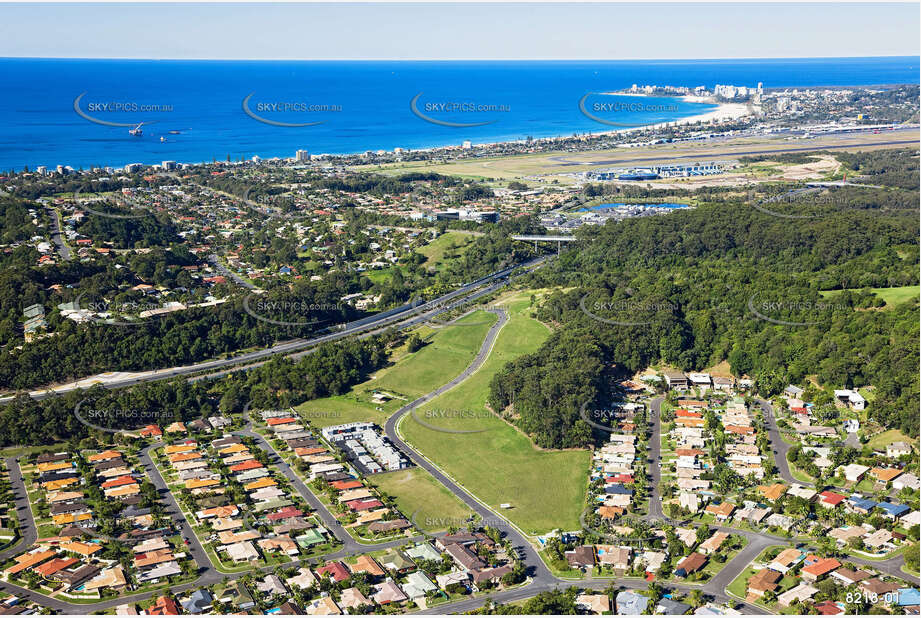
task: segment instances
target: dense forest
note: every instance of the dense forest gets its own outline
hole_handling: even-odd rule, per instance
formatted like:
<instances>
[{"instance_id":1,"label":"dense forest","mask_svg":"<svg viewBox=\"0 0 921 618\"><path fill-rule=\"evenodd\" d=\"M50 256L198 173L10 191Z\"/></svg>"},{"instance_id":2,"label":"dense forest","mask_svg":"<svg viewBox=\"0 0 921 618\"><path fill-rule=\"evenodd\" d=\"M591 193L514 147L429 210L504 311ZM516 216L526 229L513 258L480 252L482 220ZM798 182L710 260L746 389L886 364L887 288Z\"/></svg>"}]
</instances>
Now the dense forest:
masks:
<instances>
[{"instance_id":1,"label":"dense forest","mask_svg":"<svg viewBox=\"0 0 921 618\"><path fill-rule=\"evenodd\" d=\"M300 337L308 337L328 327L368 315L340 301L344 294L358 290L381 295L381 307L397 306L419 296L427 298L452 290L453 284L468 282L533 256L530 246L510 240L509 234L541 231L531 218L518 218L491 225L467 247L463 255L438 272L430 272L420 266L425 256L405 265L406 275L398 268L388 280L376 284L343 266L318 281L303 279L276 286L258 300L248 299L230 284L198 289L183 267L199 262L183 245L123 256L109 264L70 262L38 268L28 261L18 261L0 275L0 346L7 346L9 353L0 355L0 389L23 389L109 371L134 371L188 364ZM137 283L135 274L151 285L185 289L184 295L172 299L202 302L206 293L232 299L215 307L195 308L138 321L130 326L101 323L77 324L61 316L55 306L78 299L81 307L97 307L103 297L116 301L122 306L147 304L143 293L129 289ZM22 309L35 302L45 306L51 336L16 349L12 344L22 341ZM363 224L346 214L349 225L358 228ZM66 284L60 291L50 289L51 283ZM121 261L130 268L118 268Z\"/></svg>"},{"instance_id":2,"label":"dense forest","mask_svg":"<svg viewBox=\"0 0 921 618\"><path fill-rule=\"evenodd\" d=\"M613 377L624 377L655 363L696 371L728 359L734 374L752 376L760 393L770 395L814 375L824 386L845 387L875 386L874 421L918 436L918 300L882 309L880 299L864 288L918 285L918 188L851 190L850 201L816 200L812 217L793 221L764 213L729 195L692 210L614 223L580 232L581 242L554 263L533 273L533 286L574 288L567 292L555 292L537 309L538 318L559 326L538 352L512 361L492 380L490 402L494 409L512 411L516 423L542 447L582 446L587 432L578 410L586 402L602 403ZM892 186L901 186L903 154L894 152L889 166L882 163L878 152L854 159L862 168L877 170Z\"/></svg>"},{"instance_id":3,"label":"dense forest","mask_svg":"<svg viewBox=\"0 0 921 618\"><path fill-rule=\"evenodd\" d=\"M296 405L306 400L344 393L350 386L365 380L370 373L383 366L387 359L386 348L399 334L389 333L365 339L325 344L300 359L277 358L263 365L216 380L157 382L126 389L108 390L98 386L88 390L37 401L23 395L0 409L0 446L49 443L84 438L92 432L79 418L98 426L116 429L136 429L150 423L164 425L177 420L188 421L216 414L239 413L250 402L254 407L275 408Z\"/></svg>"},{"instance_id":4,"label":"dense forest","mask_svg":"<svg viewBox=\"0 0 921 618\"><path fill-rule=\"evenodd\" d=\"M7 245L28 240L38 233L38 228L32 223L33 217L29 212L29 208L35 209L35 205L24 200L15 198L4 194L0 194L0 243Z\"/></svg>"},{"instance_id":5,"label":"dense forest","mask_svg":"<svg viewBox=\"0 0 921 618\"><path fill-rule=\"evenodd\" d=\"M88 216L76 228L77 232L93 240L94 244L108 246L119 249L161 247L179 243L181 239L167 213L151 213L145 210L117 208L112 205L99 204L93 208L99 212L111 214L115 216Z\"/></svg>"}]
</instances>

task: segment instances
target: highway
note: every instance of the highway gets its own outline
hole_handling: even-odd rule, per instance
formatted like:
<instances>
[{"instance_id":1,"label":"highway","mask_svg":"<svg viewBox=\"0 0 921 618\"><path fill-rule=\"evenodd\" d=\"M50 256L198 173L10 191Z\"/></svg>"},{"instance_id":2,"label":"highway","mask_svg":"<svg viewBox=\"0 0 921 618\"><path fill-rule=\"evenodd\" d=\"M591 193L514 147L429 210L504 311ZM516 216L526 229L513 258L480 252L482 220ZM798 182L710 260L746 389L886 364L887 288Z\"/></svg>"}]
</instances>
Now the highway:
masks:
<instances>
[{"instance_id":1,"label":"highway","mask_svg":"<svg viewBox=\"0 0 921 618\"><path fill-rule=\"evenodd\" d=\"M488 520L522 551L528 579L525 585L451 603L417 613L428 614L462 613L480 607L489 599L497 603L507 603L532 597L545 591L572 586L600 590L612 584L640 588L646 585L643 580L627 578L606 578L562 579L551 573L528 538L500 513L492 510L443 472L401 438L398 424L414 409L457 386L476 372L489 356L500 331L509 320L503 309L491 309L499 319L489 330L475 358L467 368L451 381L399 409L385 424L385 434L418 466L428 472L481 517ZM795 542L785 537L722 526L707 526L712 529L746 537L747 545L705 584L664 583L665 588L686 592L697 589L718 603L730 601L725 588L769 545L788 545ZM171 587L175 593L218 583L224 579L238 579L246 573L225 574L217 570L196 538L150 457L151 446L141 452L140 458L145 471L160 494L174 523L190 541L189 551L199 568L199 576L195 581ZM314 509L323 522L343 544L343 548L321 557L328 560L404 544L408 538L368 545L357 542L335 521L335 517L297 477L267 440L253 430L250 423L239 434L252 437L273 456L273 462L291 482L292 486ZM651 494L648 520L665 522L675 525L701 526L706 524L671 521L662 511L658 485L660 480L661 396L650 402L652 426L649 447ZM127 595L93 604L73 604L33 592L1 581L0 588L60 611L72 614L84 614L104 610L119 604L149 599L151 592ZM34 542L36 534L17 460L11 457L7 462L21 525L23 537L16 545L0 553L0 561L16 555ZM917 584L919 580L900 571L904 559L900 556L878 562L849 555L848 560ZM744 614L762 614L763 610L734 597ZM759 404L770 409L768 402L758 399ZM275 567L263 567L257 571L269 572ZM776 427L767 411L764 417ZM772 446L777 447L776 437L771 435Z\"/></svg>"},{"instance_id":2,"label":"highway","mask_svg":"<svg viewBox=\"0 0 921 618\"><path fill-rule=\"evenodd\" d=\"M547 258L540 257L506 268L468 284L431 301L423 303L411 302L397 308L340 326L336 331L309 339L298 339L224 359L217 359L184 366L136 372L118 372L82 378L71 383L32 390L28 394L34 399L38 400L98 384L108 389L132 386L138 384L215 371L241 365L251 364L278 355L289 355L326 343L363 333L372 333L391 326L408 327L421 323L443 311L447 302L464 295L473 298L487 294L506 285L508 277L519 268L528 269L540 266ZM13 394L0 398L0 405L13 401ZM477 294L472 294L480 288L484 288Z\"/></svg>"}]
</instances>

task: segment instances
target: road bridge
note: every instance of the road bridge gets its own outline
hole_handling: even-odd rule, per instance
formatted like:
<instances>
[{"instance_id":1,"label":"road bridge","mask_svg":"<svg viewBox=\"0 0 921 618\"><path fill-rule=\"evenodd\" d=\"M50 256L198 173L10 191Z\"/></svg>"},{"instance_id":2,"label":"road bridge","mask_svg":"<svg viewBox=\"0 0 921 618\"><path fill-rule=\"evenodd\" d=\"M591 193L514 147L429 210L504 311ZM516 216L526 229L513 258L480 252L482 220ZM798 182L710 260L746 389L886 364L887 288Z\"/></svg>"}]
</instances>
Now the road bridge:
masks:
<instances>
[{"instance_id":1,"label":"road bridge","mask_svg":"<svg viewBox=\"0 0 921 618\"><path fill-rule=\"evenodd\" d=\"M540 242L557 242L558 246L558 253L560 252L562 243L567 242L573 242L577 240L576 236L568 235L512 235L511 239L516 240L535 243L535 251L537 251L539 241Z\"/></svg>"}]
</instances>

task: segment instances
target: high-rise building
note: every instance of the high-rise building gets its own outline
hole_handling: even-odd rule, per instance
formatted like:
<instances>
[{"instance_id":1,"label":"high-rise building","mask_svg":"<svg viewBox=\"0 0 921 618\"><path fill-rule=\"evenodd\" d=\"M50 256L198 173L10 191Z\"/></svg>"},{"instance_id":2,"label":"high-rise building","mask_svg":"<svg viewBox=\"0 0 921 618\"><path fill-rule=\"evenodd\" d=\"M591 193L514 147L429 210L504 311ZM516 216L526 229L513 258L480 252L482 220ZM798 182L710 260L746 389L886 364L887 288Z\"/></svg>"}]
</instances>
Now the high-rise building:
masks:
<instances>
[{"instance_id":1,"label":"high-rise building","mask_svg":"<svg viewBox=\"0 0 921 618\"><path fill-rule=\"evenodd\" d=\"M297 150L296 153L295 159L297 163L305 163L309 161L309 152L306 150Z\"/></svg>"}]
</instances>

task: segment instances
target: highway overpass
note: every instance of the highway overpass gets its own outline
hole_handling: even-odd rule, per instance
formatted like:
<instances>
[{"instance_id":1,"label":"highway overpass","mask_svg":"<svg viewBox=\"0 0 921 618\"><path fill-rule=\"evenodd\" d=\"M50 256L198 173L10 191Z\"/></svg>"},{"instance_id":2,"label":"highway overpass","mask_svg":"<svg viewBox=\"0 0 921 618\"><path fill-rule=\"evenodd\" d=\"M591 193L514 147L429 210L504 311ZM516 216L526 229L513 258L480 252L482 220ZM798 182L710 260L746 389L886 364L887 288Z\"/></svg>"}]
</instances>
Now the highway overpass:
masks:
<instances>
[{"instance_id":1,"label":"highway overpass","mask_svg":"<svg viewBox=\"0 0 921 618\"><path fill-rule=\"evenodd\" d=\"M558 253L561 249L562 242L572 242L577 240L577 238L571 235L512 235L511 238L515 240L530 242L534 242L536 252L539 242L557 242L558 246Z\"/></svg>"}]
</instances>

